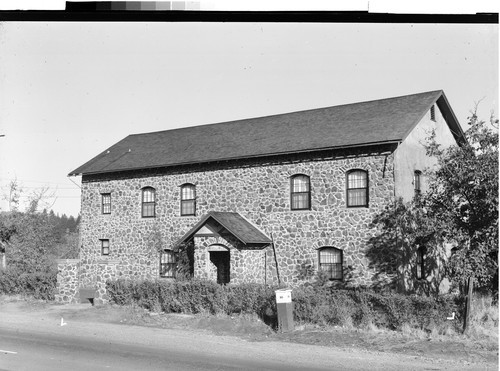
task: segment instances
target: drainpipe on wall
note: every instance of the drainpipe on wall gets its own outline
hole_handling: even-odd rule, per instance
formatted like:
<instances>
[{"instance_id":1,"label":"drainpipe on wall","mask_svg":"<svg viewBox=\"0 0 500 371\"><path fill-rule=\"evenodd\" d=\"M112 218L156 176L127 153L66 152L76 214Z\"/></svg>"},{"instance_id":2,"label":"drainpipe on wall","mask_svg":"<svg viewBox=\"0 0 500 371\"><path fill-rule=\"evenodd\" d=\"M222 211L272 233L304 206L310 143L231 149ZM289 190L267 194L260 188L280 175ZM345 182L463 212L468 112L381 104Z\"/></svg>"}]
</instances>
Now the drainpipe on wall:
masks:
<instances>
[{"instance_id":1,"label":"drainpipe on wall","mask_svg":"<svg viewBox=\"0 0 500 371\"><path fill-rule=\"evenodd\" d=\"M396 154L401 143L400 141L397 145L396 149L393 153L393 183L394 187L393 194L393 205L396 206L397 199L396 184ZM405 277L404 269L398 266L398 275L400 276L397 283L399 291L405 291L406 286L405 281ZM397 219L396 226L396 239L395 243L397 248L400 239L398 233L398 229L400 226L399 219ZM401 241L403 240L401 237Z\"/></svg>"},{"instance_id":2,"label":"drainpipe on wall","mask_svg":"<svg viewBox=\"0 0 500 371\"><path fill-rule=\"evenodd\" d=\"M278 282L278 286L280 286L281 285L279 271L278 263L277 258L275 246L272 232L271 234L271 238L273 250L275 262L277 275Z\"/></svg>"}]
</instances>

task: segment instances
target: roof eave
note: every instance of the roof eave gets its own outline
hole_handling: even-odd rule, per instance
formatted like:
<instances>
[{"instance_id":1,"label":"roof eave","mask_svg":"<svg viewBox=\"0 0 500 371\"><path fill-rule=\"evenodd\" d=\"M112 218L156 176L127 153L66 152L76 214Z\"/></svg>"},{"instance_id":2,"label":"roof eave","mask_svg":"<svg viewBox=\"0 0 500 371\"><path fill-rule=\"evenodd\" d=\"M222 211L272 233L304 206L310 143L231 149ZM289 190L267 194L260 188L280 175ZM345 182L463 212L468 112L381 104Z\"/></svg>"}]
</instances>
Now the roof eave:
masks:
<instances>
[{"instance_id":1,"label":"roof eave","mask_svg":"<svg viewBox=\"0 0 500 371\"><path fill-rule=\"evenodd\" d=\"M458 145L461 146L467 143L467 138L466 140L465 134L456 116L452 109L444 92L442 92L441 96L437 99L436 103L443 114L444 118L448 125L452 134L457 142Z\"/></svg>"},{"instance_id":2,"label":"roof eave","mask_svg":"<svg viewBox=\"0 0 500 371\"><path fill-rule=\"evenodd\" d=\"M112 170L105 170L86 172L79 170L82 166L69 173L68 176L93 175L115 173L131 171L156 169L199 164L204 163L210 163L230 161L246 159L259 158L284 155L308 153L330 150L338 150L350 148L357 148L395 144L399 143L404 139L391 139L389 140L339 146L318 148L305 150L280 152L276 152L253 155L241 156L207 160L202 162L196 161L189 161L170 164L142 167L134 167Z\"/></svg>"}]
</instances>

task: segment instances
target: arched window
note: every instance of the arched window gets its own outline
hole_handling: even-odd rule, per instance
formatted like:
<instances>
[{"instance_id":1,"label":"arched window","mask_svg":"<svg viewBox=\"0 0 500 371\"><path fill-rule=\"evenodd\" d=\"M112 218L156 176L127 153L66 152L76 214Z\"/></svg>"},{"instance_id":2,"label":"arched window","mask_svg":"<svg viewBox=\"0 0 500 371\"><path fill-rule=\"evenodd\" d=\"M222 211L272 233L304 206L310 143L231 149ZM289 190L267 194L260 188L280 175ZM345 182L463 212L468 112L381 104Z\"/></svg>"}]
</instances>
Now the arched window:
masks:
<instances>
[{"instance_id":1,"label":"arched window","mask_svg":"<svg viewBox=\"0 0 500 371\"><path fill-rule=\"evenodd\" d=\"M421 193L421 176L422 172L419 170L415 170L414 173L413 186L414 184L414 192L415 196L419 196Z\"/></svg>"},{"instance_id":2,"label":"arched window","mask_svg":"<svg viewBox=\"0 0 500 371\"><path fill-rule=\"evenodd\" d=\"M146 187L142 189L142 217L144 218L151 217L155 217L155 208L156 200L155 189L151 187Z\"/></svg>"},{"instance_id":3,"label":"arched window","mask_svg":"<svg viewBox=\"0 0 500 371\"><path fill-rule=\"evenodd\" d=\"M196 214L196 187L192 184L185 184L181 186L181 203L180 212L181 216L191 216Z\"/></svg>"},{"instance_id":4,"label":"arched window","mask_svg":"<svg viewBox=\"0 0 500 371\"><path fill-rule=\"evenodd\" d=\"M346 187L347 191L346 200L347 198L347 207L368 207L368 173L363 170L352 170L347 173Z\"/></svg>"},{"instance_id":5,"label":"arched window","mask_svg":"<svg viewBox=\"0 0 500 371\"><path fill-rule=\"evenodd\" d=\"M416 270L416 275L417 279L424 279L425 277L425 252L426 252L424 247L420 247L417 249Z\"/></svg>"},{"instance_id":6,"label":"arched window","mask_svg":"<svg viewBox=\"0 0 500 371\"><path fill-rule=\"evenodd\" d=\"M319 249L319 269L327 275L330 280L343 280L343 267L342 263L343 261L343 257L342 250L332 247L323 247Z\"/></svg>"},{"instance_id":7,"label":"arched window","mask_svg":"<svg viewBox=\"0 0 500 371\"><path fill-rule=\"evenodd\" d=\"M291 179L291 210L310 210L310 180L308 176L304 175L294 175Z\"/></svg>"}]
</instances>

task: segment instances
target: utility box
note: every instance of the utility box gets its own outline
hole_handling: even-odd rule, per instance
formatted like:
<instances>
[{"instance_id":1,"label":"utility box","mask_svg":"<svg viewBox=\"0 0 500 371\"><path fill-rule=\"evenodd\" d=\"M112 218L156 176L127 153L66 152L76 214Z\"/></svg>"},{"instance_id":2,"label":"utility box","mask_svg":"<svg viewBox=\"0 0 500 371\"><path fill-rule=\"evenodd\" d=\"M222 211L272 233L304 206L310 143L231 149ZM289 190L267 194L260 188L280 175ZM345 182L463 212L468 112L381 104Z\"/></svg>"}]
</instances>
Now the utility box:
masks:
<instances>
[{"instance_id":1,"label":"utility box","mask_svg":"<svg viewBox=\"0 0 500 371\"><path fill-rule=\"evenodd\" d=\"M281 332L288 332L294 330L293 311L293 304L291 296L292 290L285 289L275 290L276 295L276 299L278 316L278 330Z\"/></svg>"},{"instance_id":2,"label":"utility box","mask_svg":"<svg viewBox=\"0 0 500 371\"><path fill-rule=\"evenodd\" d=\"M94 300L96 296L96 290L93 288L86 287L82 287L79 291L80 297L80 303L86 303L90 302L93 306L94 304Z\"/></svg>"}]
</instances>

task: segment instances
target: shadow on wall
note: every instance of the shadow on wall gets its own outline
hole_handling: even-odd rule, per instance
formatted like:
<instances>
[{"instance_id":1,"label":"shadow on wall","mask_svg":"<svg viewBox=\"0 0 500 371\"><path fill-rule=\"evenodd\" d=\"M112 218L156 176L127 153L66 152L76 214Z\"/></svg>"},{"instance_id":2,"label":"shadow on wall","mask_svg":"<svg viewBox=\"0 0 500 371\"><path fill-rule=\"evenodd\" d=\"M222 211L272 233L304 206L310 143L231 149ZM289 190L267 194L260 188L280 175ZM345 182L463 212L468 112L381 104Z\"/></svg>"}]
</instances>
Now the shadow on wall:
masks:
<instances>
[{"instance_id":1,"label":"shadow on wall","mask_svg":"<svg viewBox=\"0 0 500 371\"><path fill-rule=\"evenodd\" d=\"M414 293L430 295L440 294L448 281L445 275L446 251L444 238L437 233L433 226L435 222L427 216L425 209L419 205L418 199L406 204L400 198L373 219L372 226L378 229L378 234L370 239L367 248L367 257L369 261L369 266L375 273L372 278L372 288L382 291L393 291L405 293Z\"/></svg>"},{"instance_id":2,"label":"shadow on wall","mask_svg":"<svg viewBox=\"0 0 500 371\"><path fill-rule=\"evenodd\" d=\"M328 286L340 289L343 289L352 287L356 287L356 277L354 269L352 266L344 266L343 271L343 278L340 280L331 280L325 272L317 269L311 260L307 260L301 263L296 266L296 274L299 280L317 286Z\"/></svg>"},{"instance_id":3,"label":"shadow on wall","mask_svg":"<svg viewBox=\"0 0 500 371\"><path fill-rule=\"evenodd\" d=\"M194 243L191 239L191 241L181 244L179 248L177 256L176 273L176 279L183 281L192 279L194 275Z\"/></svg>"}]
</instances>

